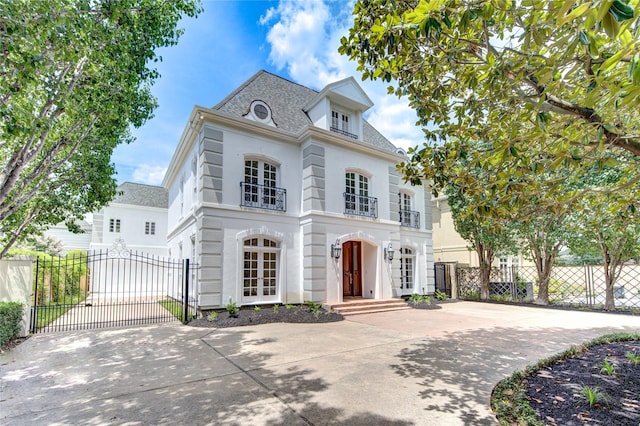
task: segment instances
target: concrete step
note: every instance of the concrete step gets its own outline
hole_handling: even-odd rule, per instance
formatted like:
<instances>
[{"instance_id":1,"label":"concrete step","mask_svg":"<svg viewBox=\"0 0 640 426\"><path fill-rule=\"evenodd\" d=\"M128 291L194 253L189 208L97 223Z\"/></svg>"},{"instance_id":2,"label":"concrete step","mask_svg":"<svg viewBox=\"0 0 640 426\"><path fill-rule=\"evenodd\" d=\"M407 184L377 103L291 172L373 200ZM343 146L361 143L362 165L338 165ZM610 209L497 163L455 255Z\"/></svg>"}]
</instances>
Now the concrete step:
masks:
<instances>
[{"instance_id":1,"label":"concrete step","mask_svg":"<svg viewBox=\"0 0 640 426\"><path fill-rule=\"evenodd\" d=\"M383 308L373 309L369 309L351 310L346 312L344 311L335 311L344 316L351 316L364 314L368 314L386 312L404 310L411 309L410 307L406 306L404 307Z\"/></svg>"},{"instance_id":2,"label":"concrete step","mask_svg":"<svg viewBox=\"0 0 640 426\"><path fill-rule=\"evenodd\" d=\"M390 300L373 300L351 301L345 303L335 304L330 306L331 310L332 310L343 315L353 315L369 313L384 312L399 310L409 309L403 299L392 299Z\"/></svg>"}]
</instances>

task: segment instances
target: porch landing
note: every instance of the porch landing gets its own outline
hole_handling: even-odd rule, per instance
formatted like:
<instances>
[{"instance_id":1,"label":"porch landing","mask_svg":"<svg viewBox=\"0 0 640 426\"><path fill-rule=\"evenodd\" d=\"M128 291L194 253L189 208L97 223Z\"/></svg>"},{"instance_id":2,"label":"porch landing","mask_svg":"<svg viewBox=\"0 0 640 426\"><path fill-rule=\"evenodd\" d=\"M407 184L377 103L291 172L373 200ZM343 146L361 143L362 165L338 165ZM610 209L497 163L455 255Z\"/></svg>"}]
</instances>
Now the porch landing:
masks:
<instances>
[{"instance_id":1,"label":"porch landing","mask_svg":"<svg viewBox=\"0 0 640 426\"><path fill-rule=\"evenodd\" d=\"M411 309L402 298L387 299L364 299L360 297L351 297L349 298L344 298L343 303L330 304L324 305L328 308L344 316L373 313L395 311L400 310Z\"/></svg>"}]
</instances>

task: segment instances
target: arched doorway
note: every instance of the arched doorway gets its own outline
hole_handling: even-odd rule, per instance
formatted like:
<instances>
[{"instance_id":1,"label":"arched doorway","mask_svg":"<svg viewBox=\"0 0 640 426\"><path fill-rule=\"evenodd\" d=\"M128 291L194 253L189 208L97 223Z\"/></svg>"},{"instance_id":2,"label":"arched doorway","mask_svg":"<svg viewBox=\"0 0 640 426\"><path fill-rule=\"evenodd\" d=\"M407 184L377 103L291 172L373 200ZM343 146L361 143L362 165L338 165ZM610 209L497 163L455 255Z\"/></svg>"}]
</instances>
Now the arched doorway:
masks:
<instances>
[{"instance_id":1,"label":"arched doorway","mask_svg":"<svg viewBox=\"0 0 640 426\"><path fill-rule=\"evenodd\" d=\"M359 241L347 241L342 245L343 273L343 297L362 297L362 243Z\"/></svg>"}]
</instances>

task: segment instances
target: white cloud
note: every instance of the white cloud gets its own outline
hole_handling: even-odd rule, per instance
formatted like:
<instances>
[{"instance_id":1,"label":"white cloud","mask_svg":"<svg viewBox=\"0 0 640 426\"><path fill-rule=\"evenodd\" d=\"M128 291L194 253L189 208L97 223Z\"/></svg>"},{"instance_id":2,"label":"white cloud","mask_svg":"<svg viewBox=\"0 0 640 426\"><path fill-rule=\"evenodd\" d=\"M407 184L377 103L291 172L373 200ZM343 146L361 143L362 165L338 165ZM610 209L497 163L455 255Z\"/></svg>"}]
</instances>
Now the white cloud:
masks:
<instances>
[{"instance_id":1,"label":"white cloud","mask_svg":"<svg viewBox=\"0 0 640 426\"><path fill-rule=\"evenodd\" d=\"M158 166L154 166L146 164L141 164L136 167L132 174L134 182L152 185L159 185L161 184L167 169L166 167Z\"/></svg>"},{"instance_id":2,"label":"white cloud","mask_svg":"<svg viewBox=\"0 0 640 426\"><path fill-rule=\"evenodd\" d=\"M352 19L353 2L294 1L282 0L276 8L269 9L259 22L263 25L271 25L267 33L267 41L270 47L269 61L280 70L285 68L292 79L299 83L319 90L327 84L353 75L375 104L373 108L367 112L366 118L371 124L394 144L405 149L411 146L420 145L424 139L422 129L414 125L417 120L415 112L409 107L406 99L399 99L393 95L387 95L387 84L380 81L361 81L360 74L356 69L357 64L337 52L341 37L347 35Z\"/></svg>"},{"instance_id":3,"label":"white cloud","mask_svg":"<svg viewBox=\"0 0 640 426\"><path fill-rule=\"evenodd\" d=\"M259 22L263 25L271 25L267 34L267 41L271 48L269 56L269 61L279 69L286 68L290 76L299 83L319 89L328 83L352 74L344 71L343 67L346 62L336 62L338 43L339 38L347 31L347 21L341 18L346 10L350 11L353 5L345 3L332 3L331 7L322 1L309 0L305 1L295 1L283 0L274 8L269 9Z\"/></svg>"}]
</instances>

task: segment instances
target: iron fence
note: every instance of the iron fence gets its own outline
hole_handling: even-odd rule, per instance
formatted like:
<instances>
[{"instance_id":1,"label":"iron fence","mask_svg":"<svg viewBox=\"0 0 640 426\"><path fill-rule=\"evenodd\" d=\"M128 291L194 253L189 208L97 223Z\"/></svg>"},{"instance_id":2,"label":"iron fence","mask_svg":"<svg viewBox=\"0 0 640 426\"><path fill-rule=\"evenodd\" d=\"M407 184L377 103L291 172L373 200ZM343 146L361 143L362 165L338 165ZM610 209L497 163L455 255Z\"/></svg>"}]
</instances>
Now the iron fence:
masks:
<instances>
[{"instance_id":1,"label":"iron fence","mask_svg":"<svg viewBox=\"0 0 640 426\"><path fill-rule=\"evenodd\" d=\"M552 269L548 287L549 303L554 305L581 306L596 308L603 308L606 300L606 286L603 266L557 266ZM526 302L531 301L538 297L539 291L539 284L537 272L535 267L522 266L520 267L492 268L490 274L489 295L490 299L501 301L519 301ZM614 305L616 309L633 311L640 308L640 265L624 265L619 277L613 287ZM478 300L480 296L480 268L458 267L456 269L458 299Z\"/></svg>"},{"instance_id":2,"label":"iron fence","mask_svg":"<svg viewBox=\"0 0 640 426\"><path fill-rule=\"evenodd\" d=\"M62 257L43 257L36 260L34 270L31 333L99 328L156 323L190 319L195 313L199 266L186 260L177 260L133 251L115 245L113 249L93 251Z\"/></svg>"}]
</instances>

